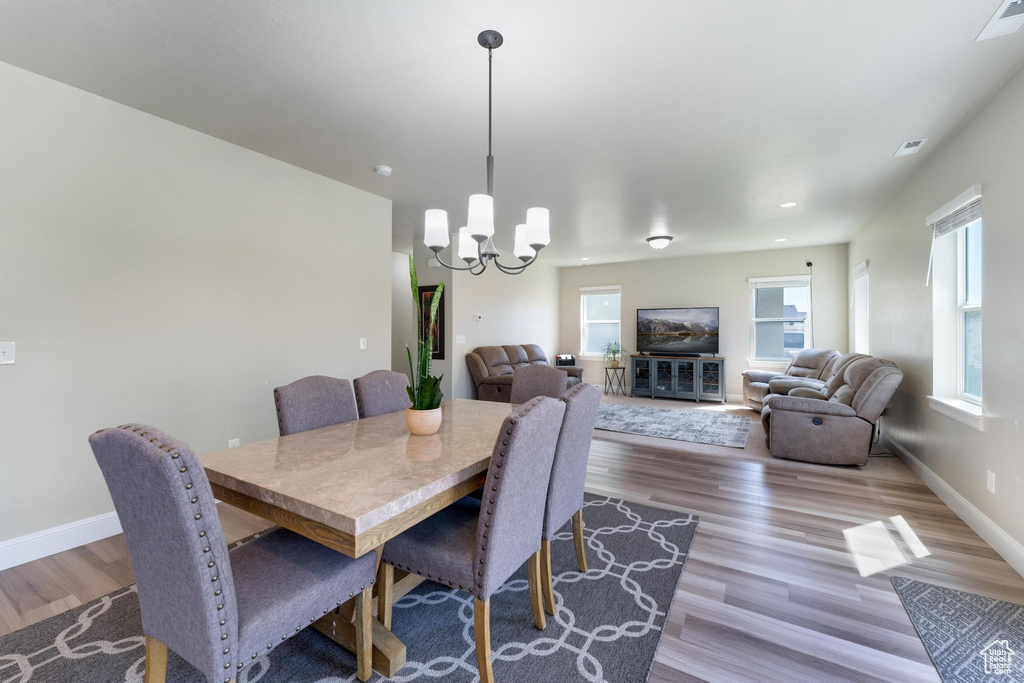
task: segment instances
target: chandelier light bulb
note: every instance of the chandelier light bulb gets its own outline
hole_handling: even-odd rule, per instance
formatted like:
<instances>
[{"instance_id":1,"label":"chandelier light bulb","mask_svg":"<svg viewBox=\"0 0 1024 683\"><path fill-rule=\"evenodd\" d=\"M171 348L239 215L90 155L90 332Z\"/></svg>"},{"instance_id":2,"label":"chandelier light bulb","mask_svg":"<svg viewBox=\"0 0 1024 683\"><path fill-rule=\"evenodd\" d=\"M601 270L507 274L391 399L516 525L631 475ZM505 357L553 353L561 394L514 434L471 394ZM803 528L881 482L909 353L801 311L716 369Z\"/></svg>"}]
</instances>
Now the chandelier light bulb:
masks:
<instances>
[{"instance_id":1,"label":"chandelier light bulb","mask_svg":"<svg viewBox=\"0 0 1024 683\"><path fill-rule=\"evenodd\" d=\"M459 233L458 256L468 264L478 258L478 242L471 236L467 227L461 227Z\"/></svg>"},{"instance_id":2,"label":"chandelier light bulb","mask_svg":"<svg viewBox=\"0 0 1024 683\"><path fill-rule=\"evenodd\" d=\"M444 249L449 245L450 241L448 229L448 220L446 211L438 209L428 209L425 213L425 230L424 243L429 249L436 250Z\"/></svg>"},{"instance_id":3,"label":"chandelier light bulb","mask_svg":"<svg viewBox=\"0 0 1024 683\"><path fill-rule=\"evenodd\" d=\"M535 257L536 252L533 248L529 246L528 237L528 233L529 227L525 224L518 224L515 230L514 255L521 260L525 262L531 260Z\"/></svg>"},{"instance_id":4,"label":"chandelier light bulb","mask_svg":"<svg viewBox=\"0 0 1024 683\"><path fill-rule=\"evenodd\" d=\"M527 209L527 239L530 246L538 250L550 244L549 212L547 208L535 207Z\"/></svg>"},{"instance_id":5,"label":"chandelier light bulb","mask_svg":"<svg viewBox=\"0 0 1024 683\"><path fill-rule=\"evenodd\" d=\"M468 217L467 226L470 235L479 242L484 242L494 234L494 223L493 198L485 194L474 194L469 197Z\"/></svg>"}]
</instances>

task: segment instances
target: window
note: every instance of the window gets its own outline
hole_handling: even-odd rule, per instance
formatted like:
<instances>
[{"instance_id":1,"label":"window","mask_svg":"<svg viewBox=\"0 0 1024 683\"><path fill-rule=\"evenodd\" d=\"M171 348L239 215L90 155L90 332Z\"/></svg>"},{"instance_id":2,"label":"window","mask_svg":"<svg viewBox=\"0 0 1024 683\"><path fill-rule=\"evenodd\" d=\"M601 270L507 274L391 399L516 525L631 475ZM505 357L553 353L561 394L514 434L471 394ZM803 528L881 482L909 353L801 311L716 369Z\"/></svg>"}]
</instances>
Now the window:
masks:
<instances>
[{"instance_id":1,"label":"window","mask_svg":"<svg viewBox=\"0 0 1024 683\"><path fill-rule=\"evenodd\" d=\"M581 355L602 355L605 345L610 342L621 343L621 295L619 286L581 288Z\"/></svg>"},{"instance_id":2,"label":"window","mask_svg":"<svg viewBox=\"0 0 1024 683\"><path fill-rule=\"evenodd\" d=\"M932 291L932 361L933 381L932 394L928 398L931 408L953 419L980 431L984 431L983 388L982 288L983 272L983 222L981 206L981 186L976 184L927 218L925 223L933 236L926 280Z\"/></svg>"},{"instance_id":3,"label":"window","mask_svg":"<svg viewBox=\"0 0 1024 683\"><path fill-rule=\"evenodd\" d=\"M982 399L982 226L980 219L958 231L957 267L958 271L957 303L959 342L958 347L959 384L958 389L959 398L980 405Z\"/></svg>"},{"instance_id":4,"label":"window","mask_svg":"<svg viewBox=\"0 0 1024 683\"><path fill-rule=\"evenodd\" d=\"M869 295L868 262L864 261L852 270L853 284L851 295L851 300L853 331L853 353L869 354Z\"/></svg>"},{"instance_id":5,"label":"window","mask_svg":"<svg viewBox=\"0 0 1024 683\"><path fill-rule=\"evenodd\" d=\"M808 275L778 278L750 278L751 339L750 360L786 362L811 345L810 289L811 279Z\"/></svg>"}]
</instances>

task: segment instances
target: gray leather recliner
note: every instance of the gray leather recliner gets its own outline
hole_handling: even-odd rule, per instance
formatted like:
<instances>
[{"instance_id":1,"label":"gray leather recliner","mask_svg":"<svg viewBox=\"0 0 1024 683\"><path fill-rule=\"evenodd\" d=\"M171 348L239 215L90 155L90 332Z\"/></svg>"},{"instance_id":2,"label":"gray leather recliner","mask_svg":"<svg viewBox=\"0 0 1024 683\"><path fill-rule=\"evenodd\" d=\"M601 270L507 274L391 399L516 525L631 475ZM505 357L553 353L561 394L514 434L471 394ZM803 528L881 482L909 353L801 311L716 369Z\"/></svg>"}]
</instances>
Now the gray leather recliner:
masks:
<instances>
[{"instance_id":1,"label":"gray leather recliner","mask_svg":"<svg viewBox=\"0 0 1024 683\"><path fill-rule=\"evenodd\" d=\"M531 365L550 365L542 348L534 343L522 345L490 346L478 347L466 355L466 361L477 391L477 399L498 402L510 402L513 376L516 368ZM566 391L582 381L582 368L575 366L564 366L557 369L567 371Z\"/></svg>"},{"instance_id":2,"label":"gray leather recliner","mask_svg":"<svg viewBox=\"0 0 1024 683\"><path fill-rule=\"evenodd\" d=\"M749 370L742 373L744 400L747 406L759 411L762 409L764 400L769 393L769 383L773 378L786 376L821 380L830 376L832 365L839 355L836 350L826 349L804 349L795 356L783 373L776 372Z\"/></svg>"},{"instance_id":3,"label":"gray leather recliner","mask_svg":"<svg viewBox=\"0 0 1024 683\"><path fill-rule=\"evenodd\" d=\"M772 395L766 399L762 412L762 422L771 454L777 457L826 464L865 464L869 455L877 421L902 380L903 374L891 361L875 358L857 360L850 364L843 375L841 384L827 400L816 389L796 388L788 395Z\"/></svg>"}]
</instances>

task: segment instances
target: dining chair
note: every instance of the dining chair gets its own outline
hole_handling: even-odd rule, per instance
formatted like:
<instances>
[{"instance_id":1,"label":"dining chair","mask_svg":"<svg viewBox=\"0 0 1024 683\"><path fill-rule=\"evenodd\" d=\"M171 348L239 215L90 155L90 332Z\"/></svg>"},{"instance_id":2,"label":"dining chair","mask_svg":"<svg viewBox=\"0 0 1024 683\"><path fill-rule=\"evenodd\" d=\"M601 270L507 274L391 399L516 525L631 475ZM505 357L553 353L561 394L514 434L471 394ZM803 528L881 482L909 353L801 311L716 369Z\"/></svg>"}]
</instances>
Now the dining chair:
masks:
<instances>
[{"instance_id":1,"label":"dining chair","mask_svg":"<svg viewBox=\"0 0 1024 683\"><path fill-rule=\"evenodd\" d=\"M283 436L351 421L358 419L358 411L349 380L315 375L302 378L284 386L275 388L274 394L279 426L279 434Z\"/></svg>"},{"instance_id":2,"label":"dining chair","mask_svg":"<svg viewBox=\"0 0 1024 683\"><path fill-rule=\"evenodd\" d=\"M375 370L353 381L359 417L364 418L382 414L405 410L410 407L411 403L408 395L409 377L402 373L385 370Z\"/></svg>"},{"instance_id":3,"label":"dining chair","mask_svg":"<svg viewBox=\"0 0 1024 683\"><path fill-rule=\"evenodd\" d=\"M376 552L353 559L282 528L268 533L228 552L211 489L202 465L187 445L147 425L127 425L98 431L88 438L115 505L134 570L146 648L145 683L165 683L168 649L176 653L211 680L231 682L241 671L350 598L355 599L358 678L365 682L372 673L372 585L375 580Z\"/></svg>"},{"instance_id":4,"label":"dining chair","mask_svg":"<svg viewBox=\"0 0 1024 683\"><path fill-rule=\"evenodd\" d=\"M490 656L490 597L523 563L527 563L530 599L536 627L543 630L546 625L542 598L540 594L540 546L547 484L566 403L542 397L522 406L507 417L496 439L485 481L483 501L468 495L388 541L385 546L378 581L378 616L390 628L394 567L405 570L471 594L474 598L474 627L477 659L481 683L490 683L494 680Z\"/></svg>"},{"instance_id":5,"label":"dining chair","mask_svg":"<svg viewBox=\"0 0 1024 683\"><path fill-rule=\"evenodd\" d=\"M582 512L584 501L584 487L593 432L603 391L598 386L590 384L579 384L571 389L561 398L566 407L557 443L548 488L541 545L541 577L546 610L551 615L556 614L551 565L551 540L563 525L571 519L574 544L579 572L586 573L588 569L583 532Z\"/></svg>"},{"instance_id":6,"label":"dining chair","mask_svg":"<svg viewBox=\"0 0 1024 683\"><path fill-rule=\"evenodd\" d=\"M558 398L565 393L568 375L566 371L544 365L527 365L514 370L510 399L511 404L521 404L540 396Z\"/></svg>"}]
</instances>

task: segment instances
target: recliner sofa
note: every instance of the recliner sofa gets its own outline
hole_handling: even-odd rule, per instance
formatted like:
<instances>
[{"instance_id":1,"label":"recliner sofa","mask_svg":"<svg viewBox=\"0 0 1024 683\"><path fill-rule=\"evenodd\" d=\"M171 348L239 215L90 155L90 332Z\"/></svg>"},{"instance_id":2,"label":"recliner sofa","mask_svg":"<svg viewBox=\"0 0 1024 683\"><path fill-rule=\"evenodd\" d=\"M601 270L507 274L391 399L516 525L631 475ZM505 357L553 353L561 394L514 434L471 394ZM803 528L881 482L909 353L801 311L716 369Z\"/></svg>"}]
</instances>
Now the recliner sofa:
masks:
<instances>
[{"instance_id":1,"label":"recliner sofa","mask_svg":"<svg viewBox=\"0 0 1024 683\"><path fill-rule=\"evenodd\" d=\"M877 421L902 380L903 374L891 361L870 357L852 362L843 373L841 384L836 386L827 400L824 393L813 388L796 388L787 395L770 395L764 402L762 421L769 450L776 457L826 464L864 465L867 461L874 438Z\"/></svg>"},{"instance_id":2,"label":"recliner sofa","mask_svg":"<svg viewBox=\"0 0 1024 683\"><path fill-rule=\"evenodd\" d=\"M747 406L759 411L762 409L764 400L769 393L769 382L774 378L787 376L817 380L823 380L831 376L833 364L839 355L836 350L826 349L804 349L795 356L783 373L767 371L748 370L742 373L744 400Z\"/></svg>"},{"instance_id":3,"label":"recliner sofa","mask_svg":"<svg viewBox=\"0 0 1024 683\"><path fill-rule=\"evenodd\" d=\"M513 375L516 368L531 365L550 365L542 348L534 343L522 345L481 346L466 355L466 361L477 391L477 399L498 402L510 402ZM582 381L582 368L574 366L558 368L568 373L566 391Z\"/></svg>"}]
</instances>

